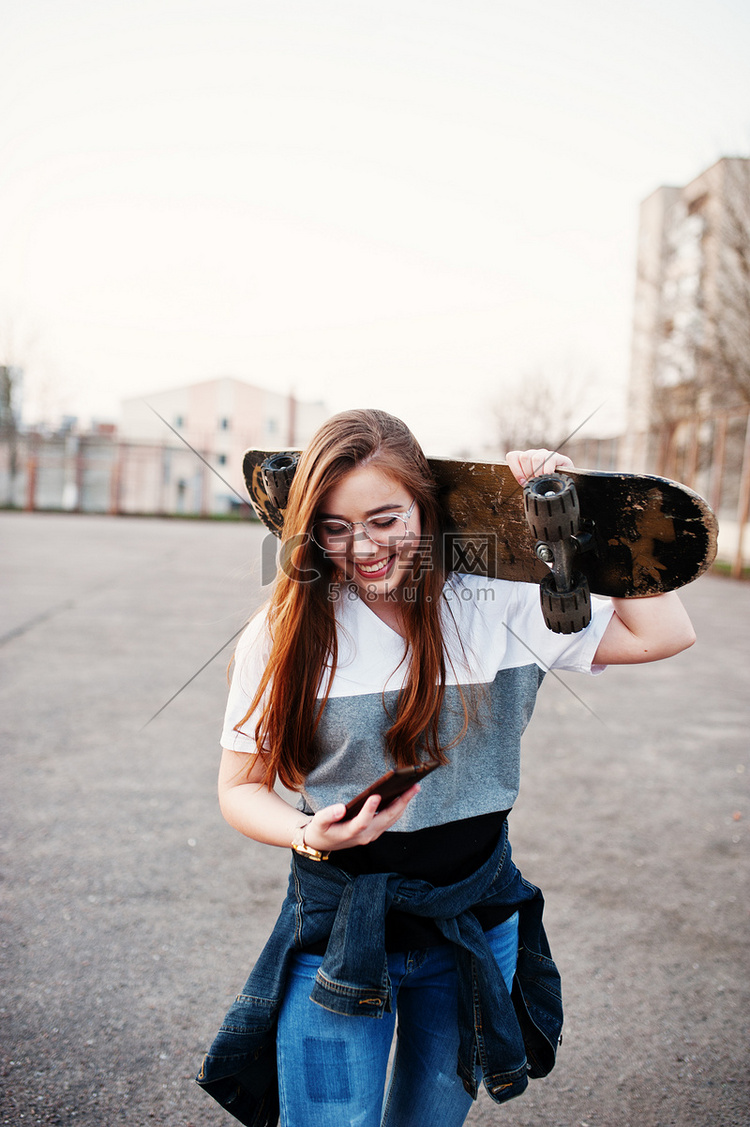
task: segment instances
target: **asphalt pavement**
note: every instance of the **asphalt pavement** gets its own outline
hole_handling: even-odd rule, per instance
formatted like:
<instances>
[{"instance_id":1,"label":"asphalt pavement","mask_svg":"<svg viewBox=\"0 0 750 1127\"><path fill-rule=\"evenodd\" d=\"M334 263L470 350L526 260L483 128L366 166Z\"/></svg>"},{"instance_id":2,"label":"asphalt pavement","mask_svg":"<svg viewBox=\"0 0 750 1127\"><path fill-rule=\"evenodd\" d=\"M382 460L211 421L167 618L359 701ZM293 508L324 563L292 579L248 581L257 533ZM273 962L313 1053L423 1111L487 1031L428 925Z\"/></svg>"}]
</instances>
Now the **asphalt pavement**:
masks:
<instances>
[{"instance_id":1,"label":"asphalt pavement","mask_svg":"<svg viewBox=\"0 0 750 1127\"><path fill-rule=\"evenodd\" d=\"M0 514L0 802L0 897L0 1120L1 1124L209 1127L236 1123L192 1082L201 1057L264 942L285 892L288 854L244 840L222 822L214 784L231 639L268 592L261 587L264 532L255 524L38 514ZM750 586L708 575L683 592L699 636L696 647L665 664L608 670L602 677L547 676L525 744L522 791L510 823L515 858L525 875L546 891L548 936L564 978L566 1035L554 1073L500 1109L482 1095L468 1123L534 1127L737 1127L748 1124L750 928L748 895Z\"/></svg>"}]
</instances>

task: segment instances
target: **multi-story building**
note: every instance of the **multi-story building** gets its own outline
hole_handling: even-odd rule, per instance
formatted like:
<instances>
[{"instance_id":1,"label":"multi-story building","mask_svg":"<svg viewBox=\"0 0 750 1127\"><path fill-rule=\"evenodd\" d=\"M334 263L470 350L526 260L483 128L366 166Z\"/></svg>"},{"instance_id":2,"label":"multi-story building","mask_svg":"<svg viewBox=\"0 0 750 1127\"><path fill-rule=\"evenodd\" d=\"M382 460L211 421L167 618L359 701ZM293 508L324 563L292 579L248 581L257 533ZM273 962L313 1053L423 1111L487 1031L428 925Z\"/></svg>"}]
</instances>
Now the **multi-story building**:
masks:
<instances>
[{"instance_id":1,"label":"multi-story building","mask_svg":"<svg viewBox=\"0 0 750 1127\"><path fill-rule=\"evenodd\" d=\"M746 413L750 402L750 158L723 158L684 187L660 187L641 204L627 429L632 443L629 469L668 469L675 447L711 443L718 417L733 412Z\"/></svg>"},{"instance_id":2,"label":"multi-story building","mask_svg":"<svg viewBox=\"0 0 750 1127\"><path fill-rule=\"evenodd\" d=\"M304 446L329 413L323 403L300 401L293 396L269 391L229 377L212 380L123 400L118 437L125 446L124 463L119 472L119 507L125 511L195 512L216 513L227 512L238 503L237 493L244 495L241 471L242 454L248 447L280 449ZM158 474L153 474L154 457L160 462Z\"/></svg>"}]
</instances>

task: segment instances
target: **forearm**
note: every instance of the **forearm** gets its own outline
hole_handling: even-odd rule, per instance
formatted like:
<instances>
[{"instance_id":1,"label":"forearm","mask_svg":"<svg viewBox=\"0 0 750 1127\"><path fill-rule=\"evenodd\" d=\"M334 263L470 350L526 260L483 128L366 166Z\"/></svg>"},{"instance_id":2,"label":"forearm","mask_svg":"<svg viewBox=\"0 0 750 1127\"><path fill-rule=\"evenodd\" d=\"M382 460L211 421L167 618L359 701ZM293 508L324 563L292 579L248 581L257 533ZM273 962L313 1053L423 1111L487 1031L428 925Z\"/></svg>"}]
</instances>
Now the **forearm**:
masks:
<instances>
[{"instance_id":1,"label":"forearm","mask_svg":"<svg viewBox=\"0 0 750 1127\"><path fill-rule=\"evenodd\" d=\"M228 787L220 786L219 797L221 811L228 824L246 836L263 843L288 848L298 828L308 821L309 817L297 810L274 791L268 789L262 782L250 782Z\"/></svg>"}]
</instances>

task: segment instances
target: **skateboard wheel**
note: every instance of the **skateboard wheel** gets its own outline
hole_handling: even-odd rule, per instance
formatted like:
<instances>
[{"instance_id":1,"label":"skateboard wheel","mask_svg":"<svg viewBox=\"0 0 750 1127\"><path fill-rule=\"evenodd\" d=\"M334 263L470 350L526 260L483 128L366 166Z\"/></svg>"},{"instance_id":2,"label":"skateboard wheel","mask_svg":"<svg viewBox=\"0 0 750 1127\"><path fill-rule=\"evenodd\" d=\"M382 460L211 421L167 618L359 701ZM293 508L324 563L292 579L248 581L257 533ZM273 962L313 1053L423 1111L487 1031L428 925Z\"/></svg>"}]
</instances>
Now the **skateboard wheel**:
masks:
<instances>
[{"instance_id":1,"label":"skateboard wheel","mask_svg":"<svg viewBox=\"0 0 750 1127\"><path fill-rule=\"evenodd\" d=\"M524 487L524 505L527 522L537 541L555 542L569 538L576 534L579 527L580 513L578 499L574 483L567 475L552 473L532 479Z\"/></svg>"},{"instance_id":2,"label":"skateboard wheel","mask_svg":"<svg viewBox=\"0 0 750 1127\"><path fill-rule=\"evenodd\" d=\"M289 492L300 455L296 452L280 452L266 459L261 466L261 471L268 496L271 502L277 509L282 510L286 508Z\"/></svg>"},{"instance_id":3,"label":"skateboard wheel","mask_svg":"<svg viewBox=\"0 0 750 1127\"><path fill-rule=\"evenodd\" d=\"M586 627L591 620L591 599L588 581L584 576L577 576L575 588L561 593L556 588L553 575L546 575L542 581L540 589L540 599L546 627L556 633L569 634L578 632Z\"/></svg>"}]
</instances>

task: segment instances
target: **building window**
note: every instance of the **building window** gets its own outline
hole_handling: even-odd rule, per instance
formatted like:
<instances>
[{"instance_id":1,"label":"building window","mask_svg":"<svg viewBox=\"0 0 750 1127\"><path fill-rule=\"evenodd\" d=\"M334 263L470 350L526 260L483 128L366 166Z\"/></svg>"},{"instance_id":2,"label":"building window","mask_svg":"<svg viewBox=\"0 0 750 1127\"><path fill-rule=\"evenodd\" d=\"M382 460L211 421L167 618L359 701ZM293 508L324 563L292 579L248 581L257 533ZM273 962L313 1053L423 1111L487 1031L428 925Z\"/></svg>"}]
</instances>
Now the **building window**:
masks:
<instances>
[{"instance_id":1,"label":"building window","mask_svg":"<svg viewBox=\"0 0 750 1127\"><path fill-rule=\"evenodd\" d=\"M219 429L220 429L225 431L229 429L230 423L229 418L226 417L222 417L219 422Z\"/></svg>"},{"instance_id":2,"label":"building window","mask_svg":"<svg viewBox=\"0 0 750 1127\"><path fill-rule=\"evenodd\" d=\"M703 194L688 202L687 210L689 216L692 216L704 208L708 200L708 193L703 193Z\"/></svg>"},{"instance_id":3,"label":"building window","mask_svg":"<svg viewBox=\"0 0 750 1127\"><path fill-rule=\"evenodd\" d=\"M184 416L180 415L176 415L174 423L175 428L182 428L185 424L185 420Z\"/></svg>"},{"instance_id":4,"label":"building window","mask_svg":"<svg viewBox=\"0 0 750 1127\"><path fill-rule=\"evenodd\" d=\"M219 465L223 466L227 464L227 455L223 453L217 454L217 461Z\"/></svg>"}]
</instances>

